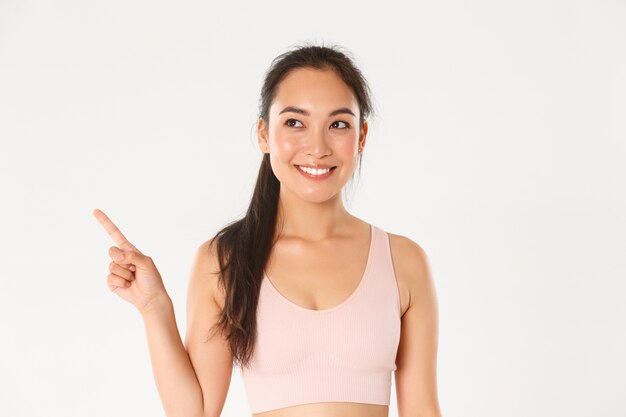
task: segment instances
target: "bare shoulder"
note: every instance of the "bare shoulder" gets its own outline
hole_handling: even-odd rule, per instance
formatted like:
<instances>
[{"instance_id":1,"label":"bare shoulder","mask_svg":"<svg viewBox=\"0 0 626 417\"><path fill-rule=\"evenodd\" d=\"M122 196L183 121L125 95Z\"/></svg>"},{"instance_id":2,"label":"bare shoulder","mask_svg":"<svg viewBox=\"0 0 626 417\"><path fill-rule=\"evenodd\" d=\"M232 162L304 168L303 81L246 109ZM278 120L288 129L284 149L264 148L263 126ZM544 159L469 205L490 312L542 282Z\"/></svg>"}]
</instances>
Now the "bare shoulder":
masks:
<instances>
[{"instance_id":1,"label":"bare shoulder","mask_svg":"<svg viewBox=\"0 0 626 417\"><path fill-rule=\"evenodd\" d=\"M224 305L224 295L219 285L219 281L220 271L217 252L218 238L206 240L198 246L195 253L192 267L192 271L190 279L190 285L198 289L202 288L204 293L210 295L213 301L222 309Z\"/></svg>"},{"instance_id":2,"label":"bare shoulder","mask_svg":"<svg viewBox=\"0 0 626 417\"><path fill-rule=\"evenodd\" d=\"M388 232L389 238L390 248L392 256L392 260L400 292L402 311L403 314L416 299L416 295L420 293L424 288L432 284L432 277L428 257L424 249L418 243L403 235L395 234Z\"/></svg>"}]
</instances>

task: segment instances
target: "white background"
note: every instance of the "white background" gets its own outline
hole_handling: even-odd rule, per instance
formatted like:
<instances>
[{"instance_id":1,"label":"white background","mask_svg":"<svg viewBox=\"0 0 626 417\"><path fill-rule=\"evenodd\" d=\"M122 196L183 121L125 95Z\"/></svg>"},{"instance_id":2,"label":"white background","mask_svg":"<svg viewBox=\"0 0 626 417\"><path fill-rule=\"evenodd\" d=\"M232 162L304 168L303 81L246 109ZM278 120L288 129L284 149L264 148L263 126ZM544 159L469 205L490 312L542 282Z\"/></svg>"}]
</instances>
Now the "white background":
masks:
<instances>
[{"instance_id":1,"label":"white background","mask_svg":"<svg viewBox=\"0 0 626 417\"><path fill-rule=\"evenodd\" d=\"M373 90L378 117L372 120L360 178L347 207L355 216L418 242L429 255L440 307L439 394L444 417L626 416L625 278L626 274L626 2L617 0L381 2L344 1L227 3L201 1L84 1L0 0L0 231L0 334L0 416L164 416L152 374L143 323L135 308L110 292L106 285L111 240L90 213L97 207L105 211L137 247L155 259L175 306L179 330L184 331L187 280L195 248L223 226L245 214L261 159L254 129L263 74L274 57L300 42L339 44L352 52ZM250 414L239 370L235 368L223 416ZM389 416L398 416L394 384Z\"/></svg>"}]
</instances>

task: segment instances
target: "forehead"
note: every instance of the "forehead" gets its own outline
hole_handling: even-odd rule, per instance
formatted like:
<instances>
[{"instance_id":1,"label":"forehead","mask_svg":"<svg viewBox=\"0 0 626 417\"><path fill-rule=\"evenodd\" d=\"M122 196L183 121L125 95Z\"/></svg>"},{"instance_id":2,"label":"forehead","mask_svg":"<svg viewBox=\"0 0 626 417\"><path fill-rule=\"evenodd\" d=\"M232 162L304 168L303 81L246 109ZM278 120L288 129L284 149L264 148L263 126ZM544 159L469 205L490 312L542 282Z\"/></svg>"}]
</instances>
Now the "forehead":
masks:
<instances>
[{"instance_id":1,"label":"forehead","mask_svg":"<svg viewBox=\"0 0 626 417\"><path fill-rule=\"evenodd\" d=\"M358 103L351 88L332 70L322 70L311 68L300 68L290 72L279 84L272 106L274 112L280 111L284 107L289 105L306 108L313 113L317 111L327 113L328 108L332 110L341 107L349 107L358 115Z\"/></svg>"}]
</instances>

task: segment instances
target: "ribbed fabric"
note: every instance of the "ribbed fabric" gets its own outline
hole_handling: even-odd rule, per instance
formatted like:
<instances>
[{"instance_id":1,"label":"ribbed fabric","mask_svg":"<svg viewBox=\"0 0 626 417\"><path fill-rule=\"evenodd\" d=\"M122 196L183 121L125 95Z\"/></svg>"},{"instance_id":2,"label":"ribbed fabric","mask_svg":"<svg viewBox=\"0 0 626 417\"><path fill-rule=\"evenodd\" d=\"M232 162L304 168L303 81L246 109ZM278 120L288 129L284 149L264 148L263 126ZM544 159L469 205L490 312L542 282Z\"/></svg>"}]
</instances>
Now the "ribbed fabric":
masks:
<instances>
[{"instance_id":1,"label":"ribbed fabric","mask_svg":"<svg viewBox=\"0 0 626 417\"><path fill-rule=\"evenodd\" d=\"M400 338L401 312L399 293L392 263L387 232L371 224L371 240L366 269L356 290L340 304L326 310L313 310L302 307L285 298L272 284L268 277L264 274L257 311L257 340L250 368L240 369L251 412L257 413L301 404L323 402L351 402L390 405L391 372L396 370L395 361Z\"/></svg>"}]
</instances>

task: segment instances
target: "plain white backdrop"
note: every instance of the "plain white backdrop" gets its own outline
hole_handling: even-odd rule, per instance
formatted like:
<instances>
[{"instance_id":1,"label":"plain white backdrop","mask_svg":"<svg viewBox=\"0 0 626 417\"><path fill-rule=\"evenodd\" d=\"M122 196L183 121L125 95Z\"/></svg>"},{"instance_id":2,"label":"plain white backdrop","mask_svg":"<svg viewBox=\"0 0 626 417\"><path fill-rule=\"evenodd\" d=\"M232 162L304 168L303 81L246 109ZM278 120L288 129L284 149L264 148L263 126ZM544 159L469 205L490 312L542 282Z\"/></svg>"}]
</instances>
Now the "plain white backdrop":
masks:
<instances>
[{"instance_id":1,"label":"plain white backdrop","mask_svg":"<svg viewBox=\"0 0 626 417\"><path fill-rule=\"evenodd\" d=\"M4 417L165 416L154 382L141 316L106 287L111 241L91 213L96 206L106 212L136 246L155 260L174 304L179 328L183 337L187 282L195 248L225 224L242 216L249 203L261 158L254 129L263 74L274 57L301 42L337 44L350 50L371 86L378 117L371 120L360 179L351 190L348 208L355 216L418 242L429 255L440 307L439 396L444 417L626 416L626 365L626 215L626 2L615 0L446 1L434 2L260 2L140 1L0 0L0 263L0 415ZM223 416L250 415L239 369L235 368ZM394 383L389 416L398 416Z\"/></svg>"}]
</instances>

